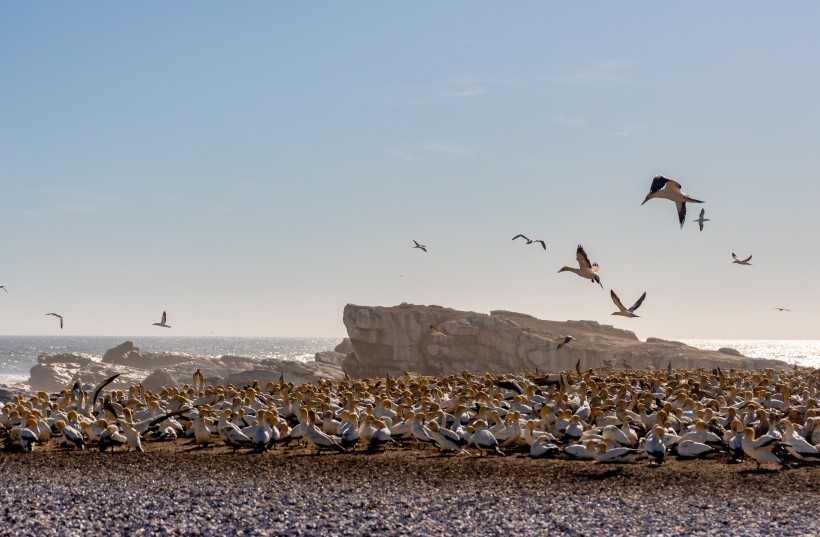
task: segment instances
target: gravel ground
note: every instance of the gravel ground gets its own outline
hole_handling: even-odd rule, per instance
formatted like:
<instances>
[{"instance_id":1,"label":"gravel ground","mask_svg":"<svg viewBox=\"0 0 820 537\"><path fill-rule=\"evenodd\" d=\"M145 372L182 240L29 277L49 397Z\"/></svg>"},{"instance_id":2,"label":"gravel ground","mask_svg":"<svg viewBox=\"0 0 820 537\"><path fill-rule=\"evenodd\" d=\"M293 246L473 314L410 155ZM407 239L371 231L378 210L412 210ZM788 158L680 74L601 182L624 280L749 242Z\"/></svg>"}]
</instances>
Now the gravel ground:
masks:
<instances>
[{"instance_id":1,"label":"gravel ground","mask_svg":"<svg viewBox=\"0 0 820 537\"><path fill-rule=\"evenodd\" d=\"M534 460L521 456L503 458L439 457L432 451L392 450L379 454L309 454L305 449L278 450L261 455L241 452L233 456L225 447L199 449L183 441L148 445L146 453L61 452L55 449L37 449L32 453L0 453L0 535L357 535L446 534L497 535L519 534L600 535L820 535L820 466L756 472L754 463L727 465L725 459L702 461L668 461L658 468L650 468L645 461L617 466L560 460Z\"/></svg>"}]
</instances>

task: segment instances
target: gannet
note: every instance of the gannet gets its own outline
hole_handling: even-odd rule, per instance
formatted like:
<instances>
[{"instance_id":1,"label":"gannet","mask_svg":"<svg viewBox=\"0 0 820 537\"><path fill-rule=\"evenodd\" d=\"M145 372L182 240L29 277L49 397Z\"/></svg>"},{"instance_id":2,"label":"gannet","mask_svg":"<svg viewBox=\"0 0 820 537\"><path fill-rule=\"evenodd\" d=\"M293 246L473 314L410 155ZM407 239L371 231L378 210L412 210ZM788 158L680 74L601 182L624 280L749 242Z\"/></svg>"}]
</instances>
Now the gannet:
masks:
<instances>
[{"instance_id":1,"label":"gannet","mask_svg":"<svg viewBox=\"0 0 820 537\"><path fill-rule=\"evenodd\" d=\"M747 258L743 260L742 260L735 255L735 253L732 253L733 260L734 258L733 264L746 265L751 265L750 261L752 257L752 255L751 255Z\"/></svg>"},{"instance_id":2,"label":"gannet","mask_svg":"<svg viewBox=\"0 0 820 537\"><path fill-rule=\"evenodd\" d=\"M51 316L53 316L59 318L60 322L60 327L62 330L63 326L63 316L56 313L48 313L44 315Z\"/></svg>"},{"instance_id":3,"label":"gannet","mask_svg":"<svg viewBox=\"0 0 820 537\"><path fill-rule=\"evenodd\" d=\"M170 328L170 325L166 325L167 317L166 313L167 312L163 311L161 319L161 321L157 323L152 323L152 325L163 327Z\"/></svg>"},{"instance_id":4,"label":"gannet","mask_svg":"<svg viewBox=\"0 0 820 537\"><path fill-rule=\"evenodd\" d=\"M820 460L820 452L817 447L812 445L795 431L794 425L787 419L783 419L780 423L786 428L783 437L783 444L789 453L798 459L802 460L809 458L816 460Z\"/></svg>"},{"instance_id":5,"label":"gannet","mask_svg":"<svg viewBox=\"0 0 820 537\"><path fill-rule=\"evenodd\" d=\"M606 443L601 442L597 444L598 452L595 459L600 463L625 463L634 460L640 453L640 451L635 449L622 447L608 448Z\"/></svg>"},{"instance_id":6,"label":"gannet","mask_svg":"<svg viewBox=\"0 0 820 537\"><path fill-rule=\"evenodd\" d=\"M9 430L8 438L11 442L11 446L30 452L33 451L33 444L38 441L36 434L28 428L21 426L15 426Z\"/></svg>"},{"instance_id":7,"label":"gannet","mask_svg":"<svg viewBox=\"0 0 820 537\"><path fill-rule=\"evenodd\" d=\"M530 239L522 234L519 234L512 238L512 240L514 240L520 237L525 239L526 240L526 244L539 243L541 244L544 250L546 250L546 248L545 241L541 240L536 240Z\"/></svg>"},{"instance_id":8,"label":"gannet","mask_svg":"<svg viewBox=\"0 0 820 537\"><path fill-rule=\"evenodd\" d=\"M417 248L422 250L425 252L427 252L427 248L426 246L421 244L415 240L413 240L414 244L413 248Z\"/></svg>"},{"instance_id":9,"label":"gannet","mask_svg":"<svg viewBox=\"0 0 820 537\"><path fill-rule=\"evenodd\" d=\"M603 286L597 273L599 271L599 267L597 263L590 263L590 261L582 246L578 245L576 252L576 258L579 265L578 269L566 266L562 267L558 272L570 271L584 278L592 280L590 281L598 284L603 288Z\"/></svg>"},{"instance_id":10,"label":"gannet","mask_svg":"<svg viewBox=\"0 0 820 537\"><path fill-rule=\"evenodd\" d=\"M536 440L530 447L530 458L541 458L555 455L561 452L561 450L557 445L550 441L549 436L543 435L536 439Z\"/></svg>"},{"instance_id":11,"label":"gannet","mask_svg":"<svg viewBox=\"0 0 820 537\"><path fill-rule=\"evenodd\" d=\"M767 435L757 439L754 438L754 429L747 426L744 430L744 435L741 442L743 451L746 455L754 459L757 463L757 469L759 469L762 463L771 462L785 467L789 467L772 453L772 449L780 443L775 437Z\"/></svg>"},{"instance_id":12,"label":"gannet","mask_svg":"<svg viewBox=\"0 0 820 537\"><path fill-rule=\"evenodd\" d=\"M704 218L705 213L705 209L702 208L700 214L699 218L692 221L698 222L699 224L700 231L702 231L704 226L704 222L709 221L710 221L710 219Z\"/></svg>"},{"instance_id":13,"label":"gannet","mask_svg":"<svg viewBox=\"0 0 820 537\"><path fill-rule=\"evenodd\" d=\"M699 458L715 452L714 448L704 443L698 442L691 440L681 440L677 445L678 458L687 459Z\"/></svg>"},{"instance_id":14,"label":"gannet","mask_svg":"<svg viewBox=\"0 0 820 537\"><path fill-rule=\"evenodd\" d=\"M109 446L113 448L117 446L124 445L127 443L127 438L119 432L119 427L115 424L109 424L100 435L98 445L100 452L105 452Z\"/></svg>"},{"instance_id":15,"label":"gannet","mask_svg":"<svg viewBox=\"0 0 820 537\"><path fill-rule=\"evenodd\" d=\"M316 416L314 410L309 410L308 426L305 432L305 439L317 449L316 454L318 455L321 449L332 449L344 453L346 450L332 438L321 431L315 424L316 420Z\"/></svg>"},{"instance_id":16,"label":"gannet","mask_svg":"<svg viewBox=\"0 0 820 537\"><path fill-rule=\"evenodd\" d=\"M8 291L5 285L0 285L0 289L1 289L7 293L8 293Z\"/></svg>"},{"instance_id":17,"label":"gannet","mask_svg":"<svg viewBox=\"0 0 820 537\"><path fill-rule=\"evenodd\" d=\"M659 465L663 463L666 450L666 446L663 441L664 432L663 427L655 424L646 440L645 450L647 455L650 459L650 462Z\"/></svg>"},{"instance_id":18,"label":"gannet","mask_svg":"<svg viewBox=\"0 0 820 537\"><path fill-rule=\"evenodd\" d=\"M784 311L788 312L792 311L790 309L781 307L776 307L772 308L782 312Z\"/></svg>"},{"instance_id":19,"label":"gannet","mask_svg":"<svg viewBox=\"0 0 820 537\"><path fill-rule=\"evenodd\" d=\"M681 185L675 181L661 175L659 175L654 178L650 188L650 191L641 205L645 204L648 200L656 198L664 198L672 201L676 204L681 230L684 224L686 213L686 202L697 203L704 203L703 201L692 198L681 191Z\"/></svg>"},{"instance_id":20,"label":"gannet","mask_svg":"<svg viewBox=\"0 0 820 537\"><path fill-rule=\"evenodd\" d=\"M442 336L446 336L446 334L442 332L434 326L430 324L429 329L429 335L432 336L437 337Z\"/></svg>"},{"instance_id":21,"label":"gannet","mask_svg":"<svg viewBox=\"0 0 820 537\"><path fill-rule=\"evenodd\" d=\"M464 448L468 442L453 432L444 428L440 428L436 421L431 421L429 424L429 429L433 440L442 452L442 456L447 451L452 451L469 454Z\"/></svg>"},{"instance_id":22,"label":"gannet","mask_svg":"<svg viewBox=\"0 0 820 537\"><path fill-rule=\"evenodd\" d=\"M60 419L55 422L55 427L62 435L62 440L60 443L61 446L69 447L73 445L81 450L85 450L85 443L81 433L78 430L71 426L67 425L66 421Z\"/></svg>"},{"instance_id":23,"label":"gannet","mask_svg":"<svg viewBox=\"0 0 820 537\"><path fill-rule=\"evenodd\" d=\"M573 444L565 446L563 449L565 455L572 459L581 460L594 460L598 452L596 448L597 440L591 439L586 441L582 444Z\"/></svg>"},{"instance_id":24,"label":"gannet","mask_svg":"<svg viewBox=\"0 0 820 537\"><path fill-rule=\"evenodd\" d=\"M487 428L487 423L483 420L477 420L474 425L474 433L469 442L473 444L481 453L483 455L487 453L492 453L499 456L505 456L498 448L498 441Z\"/></svg>"},{"instance_id":25,"label":"gannet","mask_svg":"<svg viewBox=\"0 0 820 537\"><path fill-rule=\"evenodd\" d=\"M141 441L141 434L132 426L123 420L118 421L122 434L126 439L126 444L129 448L133 448L139 452L144 452Z\"/></svg>"},{"instance_id":26,"label":"gannet","mask_svg":"<svg viewBox=\"0 0 820 537\"><path fill-rule=\"evenodd\" d=\"M638 315L634 314L634 311L638 309L642 303L646 296L646 291L641 296L630 308L626 309L621 302L614 290L611 290L611 297L619 311L612 313L612 315L617 315L632 318L638 317Z\"/></svg>"},{"instance_id":27,"label":"gannet","mask_svg":"<svg viewBox=\"0 0 820 537\"><path fill-rule=\"evenodd\" d=\"M574 338L570 335L567 335L560 339L559 340L556 348L559 349L571 342Z\"/></svg>"}]
</instances>

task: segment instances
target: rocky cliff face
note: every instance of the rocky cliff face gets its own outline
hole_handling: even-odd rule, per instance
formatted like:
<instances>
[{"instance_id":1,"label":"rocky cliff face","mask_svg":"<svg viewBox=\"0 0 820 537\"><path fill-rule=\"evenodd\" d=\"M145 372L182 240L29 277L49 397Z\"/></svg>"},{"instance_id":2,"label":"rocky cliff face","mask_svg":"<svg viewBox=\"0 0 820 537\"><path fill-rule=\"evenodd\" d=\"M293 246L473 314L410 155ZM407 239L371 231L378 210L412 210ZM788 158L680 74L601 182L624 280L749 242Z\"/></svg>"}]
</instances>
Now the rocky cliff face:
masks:
<instances>
[{"instance_id":1,"label":"rocky cliff face","mask_svg":"<svg viewBox=\"0 0 820 537\"><path fill-rule=\"evenodd\" d=\"M572 369L580 358L582 368L665 368L671 363L673 368L717 367L732 368L788 367L785 362L770 360L755 360L739 355L695 349L682 343L651 338L646 342L641 342L634 333L591 321L545 321L523 314L496 310L488 314L459 311L438 306L419 306L405 303L394 307L372 307L349 304L345 307L343 318L353 350L344 361L343 368L353 376L381 376L387 373L400 374L405 371L429 375L454 371L519 371L524 370L559 371ZM570 334L574 340L558 350L558 340Z\"/></svg>"}]
</instances>

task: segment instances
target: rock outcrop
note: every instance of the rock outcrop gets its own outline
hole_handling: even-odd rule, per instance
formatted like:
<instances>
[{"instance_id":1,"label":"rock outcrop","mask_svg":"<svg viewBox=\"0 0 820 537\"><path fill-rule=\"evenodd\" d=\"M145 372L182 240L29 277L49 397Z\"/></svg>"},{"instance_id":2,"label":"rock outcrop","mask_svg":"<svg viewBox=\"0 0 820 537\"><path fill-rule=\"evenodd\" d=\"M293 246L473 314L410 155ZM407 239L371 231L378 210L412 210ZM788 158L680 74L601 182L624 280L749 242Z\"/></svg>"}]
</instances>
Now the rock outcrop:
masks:
<instances>
[{"instance_id":1,"label":"rock outcrop","mask_svg":"<svg viewBox=\"0 0 820 537\"><path fill-rule=\"evenodd\" d=\"M343 318L354 352L348 355L342 366L352 376L379 376L409 372L430 375L463 370L476 371L519 371L524 370L559 371L572 369L580 359L581 368L665 368L671 363L673 368L718 367L747 369L765 367L786 368L787 363L774 360L759 360L721 352L700 350L678 342L652 338L642 343L633 332L590 321L546 321L524 314L505 311L493 311L489 315L455 310L436 306L418 306L404 303L394 307L371 307L348 304L345 308ZM567 334L575 339L569 344L558 350L558 341Z\"/></svg>"},{"instance_id":2,"label":"rock outcrop","mask_svg":"<svg viewBox=\"0 0 820 537\"><path fill-rule=\"evenodd\" d=\"M27 383L31 389L54 392L71 387L78 380L84 385L93 387L114 374L121 375L109 386L114 389L124 389L131 385L142 384L145 388L156 391L166 387L191 384L193 374L198 368L204 376L206 385L228 384L243 385L257 380L264 385L270 380L277 381L283 373L287 381L298 384L326 379L343 379L341 365L345 355L331 351L318 353L314 362L269 359L261 360L248 357L226 355L219 357L202 357L178 352L142 352L129 341L109 350L102 357L79 353L42 353L38 358L38 362L30 371L30 377Z\"/></svg>"}]
</instances>

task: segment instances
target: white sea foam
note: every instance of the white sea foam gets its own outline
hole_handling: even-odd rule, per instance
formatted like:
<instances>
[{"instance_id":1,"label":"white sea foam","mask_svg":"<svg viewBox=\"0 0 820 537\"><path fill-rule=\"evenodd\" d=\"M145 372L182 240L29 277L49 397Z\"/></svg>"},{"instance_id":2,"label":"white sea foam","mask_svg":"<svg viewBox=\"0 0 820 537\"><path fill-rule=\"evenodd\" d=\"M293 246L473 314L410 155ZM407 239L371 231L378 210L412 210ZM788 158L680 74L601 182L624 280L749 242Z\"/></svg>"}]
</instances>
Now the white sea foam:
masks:
<instances>
[{"instance_id":1,"label":"white sea foam","mask_svg":"<svg viewBox=\"0 0 820 537\"><path fill-rule=\"evenodd\" d=\"M706 350L716 350L726 347L734 349L751 358L761 358L782 360L799 366L810 367L820 367L820 340L707 340L681 339L680 341L694 347Z\"/></svg>"}]
</instances>

